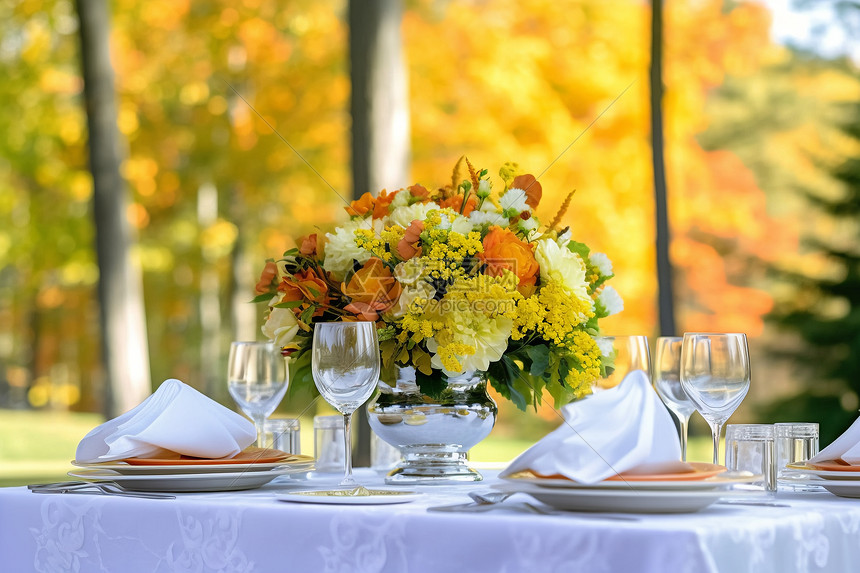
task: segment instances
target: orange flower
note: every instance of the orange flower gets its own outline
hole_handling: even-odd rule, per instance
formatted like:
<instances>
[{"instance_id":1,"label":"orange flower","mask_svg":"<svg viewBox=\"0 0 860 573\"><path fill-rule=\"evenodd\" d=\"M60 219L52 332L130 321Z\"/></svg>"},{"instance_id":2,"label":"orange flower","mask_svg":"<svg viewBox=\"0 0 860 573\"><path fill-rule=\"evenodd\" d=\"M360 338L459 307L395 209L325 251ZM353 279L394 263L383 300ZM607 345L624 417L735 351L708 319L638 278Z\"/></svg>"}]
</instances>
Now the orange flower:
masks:
<instances>
[{"instance_id":1,"label":"orange flower","mask_svg":"<svg viewBox=\"0 0 860 573\"><path fill-rule=\"evenodd\" d=\"M386 190L382 190L377 197L374 205L372 218L377 219L381 218L389 214L389 207L398 192L388 194Z\"/></svg>"},{"instance_id":2,"label":"orange flower","mask_svg":"<svg viewBox=\"0 0 860 573\"><path fill-rule=\"evenodd\" d=\"M374 209L374 198L369 192L365 192L358 200L352 201L348 207L344 208L350 216L362 216Z\"/></svg>"},{"instance_id":3,"label":"orange flower","mask_svg":"<svg viewBox=\"0 0 860 573\"><path fill-rule=\"evenodd\" d=\"M522 241L511 231L494 225L483 241L484 252L479 254L479 258L487 265L485 273L491 276L501 276L505 269L512 271L519 279L518 285L521 293L530 293L536 282L540 267L533 254L533 245Z\"/></svg>"},{"instance_id":4,"label":"orange flower","mask_svg":"<svg viewBox=\"0 0 860 573\"><path fill-rule=\"evenodd\" d=\"M277 275L277 264L271 261L268 261L265 266L261 274L261 276L255 288L256 294L263 294L269 292L272 281Z\"/></svg>"},{"instance_id":5,"label":"orange flower","mask_svg":"<svg viewBox=\"0 0 860 573\"><path fill-rule=\"evenodd\" d=\"M525 174L515 177L511 185L512 188L523 189L526 193L526 202L532 209L536 209L542 197L542 186L532 174Z\"/></svg>"},{"instance_id":6,"label":"orange flower","mask_svg":"<svg viewBox=\"0 0 860 573\"><path fill-rule=\"evenodd\" d=\"M464 198L462 194L458 195L455 195L439 201L439 205L443 208L448 207L452 208L454 211L459 213L463 203ZM468 216L477 206L477 197L473 195L470 195L467 201L462 213L464 216Z\"/></svg>"},{"instance_id":7,"label":"orange flower","mask_svg":"<svg viewBox=\"0 0 860 573\"><path fill-rule=\"evenodd\" d=\"M317 255L318 238L316 233L315 233L308 236L299 238L300 245L299 250L301 254L307 257L312 257Z\"/></svg>"},{"instance_id":8,"label":"orange flower","mask_svg":"<svg viewBox=\"0 0 860 573\"><path fill-rule=\"evenodd\" d=\"M311 269L305 269L283 279L277 290L284 292L281 302L298 301L308 301L299 307L293 309L297 314L307 307L309 302L318 303L324 305L328 304L330 299L328 285ZM314 316L320 316L324 311L321 307L314 312Z\"/></svg>"},{"instance_id":9,"label":"orange flower","mask_svg":"<svg viewBox=\"0 0 860 573\"><path fill-rule=\"evenodd\" d=\"M417 199L424 201L429 200L429 192L423 185L417 184L407 188L411 195Z\"/></svg>"},{"instance_id":10,"label":"orange flower","mask_svg":"<svg viewBox=\"0 0 860 573\"><path fill-rule=\"evenodd\" d=\"M422 252L422 248L420 245L420 236L424 229L424 222L419 220L414 220L405 231L403 237L396 246L397 253L404 261L412 258L415 256L420 256Z\"/></svg>"},{"instance_id":11,"label":"orange flower","mask_svg":"<svg viewBox=\"0 0 860 573\"><path fill-rule=\"evenodd\" d=\"M392 275L381 259L373 257L360 269L354 274L348 283L342 285L343 293L353 301L344 309L360 316L365 320L375 321L380 313L385 311L396 303L401 293L401 285Z\"/></svg>"}]
</instances>

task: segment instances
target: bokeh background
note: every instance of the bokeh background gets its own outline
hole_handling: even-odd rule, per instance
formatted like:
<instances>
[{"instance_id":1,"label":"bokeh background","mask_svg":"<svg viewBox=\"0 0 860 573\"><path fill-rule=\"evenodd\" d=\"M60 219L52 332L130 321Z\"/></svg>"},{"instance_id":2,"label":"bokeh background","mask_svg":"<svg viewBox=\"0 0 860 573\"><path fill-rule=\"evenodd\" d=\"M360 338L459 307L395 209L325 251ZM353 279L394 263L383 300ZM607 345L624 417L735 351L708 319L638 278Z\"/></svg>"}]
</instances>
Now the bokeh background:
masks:
<instances>
[{"instance_id":1,"label":"bokeh background","mask_svg":"<svg viewBox=\"0 0 860 573\"><path fill-rule=\"evenodd\" d=\"M857 416L860 380L860 7L851 1L665 0L663 11L665 160L677 331L746 331L754 364L751 393L731 421L819 421L825 445ZM129 260L141 270L146 339L112 342L148 357L150 389L168 378L179 378L232 408L224 375L230 340L260 338L261 309L249 303L263 261L295 245L293 238L346 221L343 199L352 195L349 23L347 0L112 0L109 33L127 205L123 213L133 232ZM607 333L659 336L649 86L651 3L637 0L403 0L400 32L410 128L408 184L443 185L461 154L493 173L507 160L541 176L544 196L538 215L548 220L570 190L578 190L564 220L578 238L611 257L626 310L606 322ZM111 379L103 366L93 196L77 7L70 0L0 0L0 480L9 483L55 472L73 456L75 442L109 412ZM559 422L551 408L524 415L505 403L496 430L477 458L508 459ZM327 409L303 395L290 395L276 416L303 416L305 440L311 432L310 417ZM700 419L692 433L708 434Z\"/></svg>"}]
</instances>

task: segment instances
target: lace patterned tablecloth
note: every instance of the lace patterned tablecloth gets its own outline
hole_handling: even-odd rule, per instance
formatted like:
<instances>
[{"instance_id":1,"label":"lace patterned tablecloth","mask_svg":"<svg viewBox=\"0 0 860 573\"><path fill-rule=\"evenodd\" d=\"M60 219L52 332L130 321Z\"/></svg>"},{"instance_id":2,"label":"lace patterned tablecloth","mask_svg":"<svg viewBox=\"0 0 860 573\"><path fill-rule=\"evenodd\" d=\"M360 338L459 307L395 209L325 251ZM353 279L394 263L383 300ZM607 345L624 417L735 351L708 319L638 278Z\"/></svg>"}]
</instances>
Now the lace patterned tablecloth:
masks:
<instances>
[{"instance_id":1,"label":"lace patterned tablecloth","mask_svg":"<svg viewBox=\"0 0 860 573\"><path fill-rule=\"evenodd\" d=\"M40 495L23 488L0 488L0 572L108 572L112 573L213 572L224 573L275 572L373 572L409 573L446 571L499 572L723 572L727 573L854 572L860 570L860 500L841 499L827 493L780 493L776 500L791 507L713 506L694 514L640 516L635 522L588 519L577 515L546 516L503 510L477 514L427 512L429 506L467 502L470 489L487 490L496 472L484 472L488 480L478 485L424 487L422 500L400 505L348 506L289 503L275 500L277 493L318 485L312 480L298 482L282 478L261 489L235 493L179 494L176 500L150 500L90 495ZM382 483L380 477L361 469L357 478L367 485Z\"/></svg>"}]
</instances>

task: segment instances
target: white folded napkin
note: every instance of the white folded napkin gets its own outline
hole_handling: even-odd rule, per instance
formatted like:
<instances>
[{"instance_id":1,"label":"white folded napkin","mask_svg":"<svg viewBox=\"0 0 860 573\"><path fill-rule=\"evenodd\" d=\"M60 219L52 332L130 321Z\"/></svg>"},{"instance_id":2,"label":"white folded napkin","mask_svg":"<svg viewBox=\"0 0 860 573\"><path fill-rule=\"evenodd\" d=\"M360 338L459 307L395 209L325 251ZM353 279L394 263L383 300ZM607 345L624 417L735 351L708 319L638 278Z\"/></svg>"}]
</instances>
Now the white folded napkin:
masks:
<instances>
[{"instance_id":1,"label":"white folded napkin","mask_svg":"<svg viewBox=\"0 0 860 573\"><path fill-rule=\"evenodd\" d=\"M253 423L178 380L170 379L162 383L156 391L135 408L93 429L79 443L76 453L76 463L92 463L119 460L132 457L165 457L183 455L206 458L233 457L256 440L256 432Z\"/></svg>"},{"instance_id":2,"label":"white folded napkin","mask_svg":"<svg viewBox=\"0 0 860 573\"><path fill-rule=\"evenodd\" d=\"M637 473L668 473L692 471L692 466L679 461L681 456L679 437L670 415L651 385L645 372L636 370L629 373L618 386L597 393L563 407L564 423L514 460L500 475L504 477L519 471L530 470L542 475L562 475L579 483L592 484L622 472Z\"/></svg>"},{"instance_id":3,"label":"white folded napkin","mask_svg":"<svg viewBox=\"0 0 860 573\"><path fill-rule=\"evenodd\" d=\"M860 465L860 418L858 418L846 431L830 444L809 460L811 462L819 462L836 460L840 459L850 465Z\"/></svg>"}]
</instances>

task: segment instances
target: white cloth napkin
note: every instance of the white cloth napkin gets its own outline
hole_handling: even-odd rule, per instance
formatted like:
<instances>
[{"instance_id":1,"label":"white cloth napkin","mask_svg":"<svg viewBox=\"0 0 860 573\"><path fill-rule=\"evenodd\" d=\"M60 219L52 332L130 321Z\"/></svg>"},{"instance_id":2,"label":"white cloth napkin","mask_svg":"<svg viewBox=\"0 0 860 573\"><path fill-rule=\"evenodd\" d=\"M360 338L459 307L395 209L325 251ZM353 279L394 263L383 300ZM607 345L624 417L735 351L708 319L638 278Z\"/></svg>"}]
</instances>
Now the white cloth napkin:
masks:
<instances>
[{"instance_id":1,"label":"white cloth napkin","mask_svg":"<svg viewBox=\"0 0 860 573\"><path fill-rule=\"evenodd\" d=\"M850 465L860 465L860 418L858 418L846 431L818 454L809 460L811 462L819 462L837 460L841 459Z\"/></svg>"},{"instance_id":2,"label":"white cloth napkin","mask_svg":"<svg viewBox=\"0 0 860 573\"><path fill-rule=\"evenodd\" d=\"M170 379L162 383L156 391L135 408L93 429L79 443L76 453L76 463L93 463L125 459L131 457L165 457L183 455L206 458L233 457L256 440L256 432L253 423L178 380Z\"/></svg>"},{"instance_id":3,"label":"white cloth napkin","mask_svg":"<svg viewBox=\"0 0 860 573\"><path fill-rule=\"evenodd\" d=\"M597 393L563 407L564 423L514 460L500 475L505 476L519 471L530 470L542 475L560 474L579 483L592 484L622 472L655 473L692 471L692 466L679 461L681 456L679 437L670 415L651 385L645 372L636 370L629 373L618 386Z\"/></svg>"}]
</instances>

